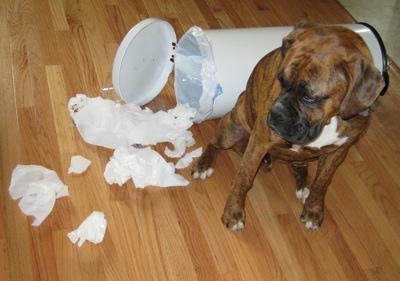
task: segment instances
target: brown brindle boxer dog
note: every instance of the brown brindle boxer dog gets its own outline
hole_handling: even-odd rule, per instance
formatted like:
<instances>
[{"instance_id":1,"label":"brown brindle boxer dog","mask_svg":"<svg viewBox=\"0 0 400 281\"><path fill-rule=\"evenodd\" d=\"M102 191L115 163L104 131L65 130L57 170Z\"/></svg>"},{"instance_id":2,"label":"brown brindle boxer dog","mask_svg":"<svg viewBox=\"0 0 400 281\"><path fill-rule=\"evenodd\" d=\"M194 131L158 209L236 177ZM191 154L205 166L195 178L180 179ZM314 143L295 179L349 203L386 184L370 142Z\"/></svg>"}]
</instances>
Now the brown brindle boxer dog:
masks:
<instances>
[{"instance_id":1,"label":"brown brindle boxer dog","mask_svg":"<svg viewBox=\"0 0 400 281\"><path fill-rule=\"evenodd\" d=\"M368 48L360 36L347 28L338 26L324 26L302 21L295 28L283 41L282 47L270 52L258 62L249 79L245 91L240 95L234 108L221 119L216 132L205 151L192 168L192 176L197 179L204 179L212 174L219 150L232 148L244 156L232 183L233 189L227 201L221 221L232 231L243 229L245 222L245 199L260 165L266 169L271 168L272 159L279 159L290 162L294 168L296 184L296 195L304 203L301 220L309 230L316 230L322 225L324 214L324 200L327 189L337 168L345 157L348 150L360 137L366 129L369 122L369 107L376 100L384 86L383 77L373 64ZM306 188L307 176L307 163L313 160L319 160L316 176L310 188Z\"/></svg>"}]
</instances>

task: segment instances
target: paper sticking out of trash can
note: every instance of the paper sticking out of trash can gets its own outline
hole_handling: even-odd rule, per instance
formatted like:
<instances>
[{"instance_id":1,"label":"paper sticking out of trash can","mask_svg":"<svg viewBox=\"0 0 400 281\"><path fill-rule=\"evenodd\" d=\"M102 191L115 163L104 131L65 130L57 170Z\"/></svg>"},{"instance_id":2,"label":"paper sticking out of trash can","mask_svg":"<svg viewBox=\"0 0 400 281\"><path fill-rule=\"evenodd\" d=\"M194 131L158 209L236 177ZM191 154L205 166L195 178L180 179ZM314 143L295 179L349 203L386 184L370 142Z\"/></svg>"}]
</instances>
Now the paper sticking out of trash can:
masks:
<instances>
[{"instance_id":1,"label":"paper sticking out of trash can","mask_svg":"<svg viewBox=\"0 0 400 281\"><path fill-rule=\"evenodd\" d=\"M192 27L186 32L180 40L177 46L175 58L175 80L174 85L176 97L178 103L189 104L190 107L196 109L195 122L201 122L212 114L214 101L222 92L221 86L218 82L216 75L217 70L211 45L202 29L198 27Z\"/></svg>"},{"instance_id":2,"label":"paper sticking out of trash can","mask_svg":"<svg viewBox=\"0 0 400 281\"><path fill-rule=\"evenodd\" d=\"M232 29L204 30L198 27L191 27L178 42L173 27L167 22L159 19L149 18L140 22L131 29L123 40L117 52L113 67L112 76L114 91L127 103L134 103L138 105L144 105L156 97L165 85L175 65L175 76L174 87L177 103L188 104L197 111L194 122L199 123L206 119L213 119L221 117L232 109L239 95L245 88L248 78L257 62L267 53L281 46L282 38L292 31L293 27L267 27ZM373 27L367 24L345 24L344 26L357 32L365 41L371 52L375 66L383 73L388 86L387 61L385 47L379 35Z\"/></svg>"}]
</instances>

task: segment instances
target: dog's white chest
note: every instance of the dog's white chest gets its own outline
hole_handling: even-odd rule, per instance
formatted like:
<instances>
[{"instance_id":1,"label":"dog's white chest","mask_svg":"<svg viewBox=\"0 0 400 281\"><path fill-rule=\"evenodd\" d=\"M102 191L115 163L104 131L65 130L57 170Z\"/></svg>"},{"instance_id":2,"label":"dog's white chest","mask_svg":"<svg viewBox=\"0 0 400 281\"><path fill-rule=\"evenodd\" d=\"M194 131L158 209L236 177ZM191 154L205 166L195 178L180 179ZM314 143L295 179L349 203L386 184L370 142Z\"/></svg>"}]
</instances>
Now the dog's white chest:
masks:
<instances>
[{"instance_id":1,"label":"dog's white chest","mask_svg":"<svg viewBox=\"0 0 400 281\"><path fill-rule=\"evenodd\" d=\"M300 145L295 145L294 143L290 149L293 151L299 151L301 147L306 147L315 148L319 149L325 146L334 145L335 145L339 146L343 144L347 141L348 137L339 137L338 128L338 116L333 116L329 124L324 127L319 137L312 142L302 146Z\"/></svg>"}]
</instances>

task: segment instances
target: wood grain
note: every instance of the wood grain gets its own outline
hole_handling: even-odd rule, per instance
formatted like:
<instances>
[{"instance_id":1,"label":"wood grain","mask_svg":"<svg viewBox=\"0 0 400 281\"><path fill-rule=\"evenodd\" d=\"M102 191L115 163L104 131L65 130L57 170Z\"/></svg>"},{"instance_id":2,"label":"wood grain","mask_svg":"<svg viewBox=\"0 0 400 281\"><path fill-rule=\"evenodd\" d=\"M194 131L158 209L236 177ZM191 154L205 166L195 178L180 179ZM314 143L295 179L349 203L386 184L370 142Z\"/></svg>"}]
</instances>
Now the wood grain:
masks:
<instances>
[{"instance_id":1,"label":"wood grain","mask_svg":"<svg viewBox=\"0 0 400 281\"><path fill-rule=\"evenodd\" d=\"M102 87L111 87L112 63L119 44L130 28L141 20L150 17L157 17L171 22L179 39L193 25L208 29L293 25L299 18L306 17L324 24L354 23L353 19L337 1L287 0L283 1L251 0L233 1L211 0L80 0L7 0L0 3L0 175L2 189L0 197L0 280L268 280L398 280L400 273L400 173L400 69L393 63L390 67L391 83L387 94L374 106L372 122L364 138L353 147L335 176L327 195L325 221L321 230L315 233L308 232L298 220L302 207L295 197L293 173L289 166L277 163L270 173L258 173L246 203L247 219L245 230L232 234L219 221L230 189L230 184L241 158L232 152L221 152L213 177L203 182L191 180L187 187L136 189L131 181L121 187L108 185L101 174L113 151L85 143L74 126L67 108L68 99L80 92L92 97L99 96ZM38 227L31 226L33 219L24 215L8 193L12 172L17 164L36 164L55 170L65 184L69 186L70 196L59 199L49 217ZM94 210L103 211L109 224L103 242L98 245L87 242L80 248L70 242L66 234L75 229ZM217 120L209 120L191 128L197 147L204 147L216 128ZM153 109L169 109L175 105L172 76L161 94L147 106ZM81 177L67 174L71 156L82 154L93 163ZM179 172L190 180L190 167ZM161 153L166 145L160 143L156 148ZM314 175L316 168L312 163L309 174Z\"/></svg>"}]
</instances>

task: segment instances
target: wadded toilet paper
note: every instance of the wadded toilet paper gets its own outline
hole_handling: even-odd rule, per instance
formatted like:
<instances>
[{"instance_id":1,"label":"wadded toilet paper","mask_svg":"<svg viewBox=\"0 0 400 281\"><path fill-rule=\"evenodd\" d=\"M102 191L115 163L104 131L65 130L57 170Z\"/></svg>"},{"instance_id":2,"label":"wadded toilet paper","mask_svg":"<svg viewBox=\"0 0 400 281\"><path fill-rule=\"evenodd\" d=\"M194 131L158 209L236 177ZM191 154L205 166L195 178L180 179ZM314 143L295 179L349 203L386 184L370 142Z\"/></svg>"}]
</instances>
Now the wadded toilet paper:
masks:
<instances>
[{"instance_id":1,"label":"wadded toilet paper","mask_svg":"<svg viewBox=\"0 0 400 281\"><path fill-rule=\"evenodd\" d=\"M71 162L70 166L68 170L68 174L80 174L84 172L88 168L91 163L91 161L79 155L76 155L71 157Z\"/></svg>"},{"instance_id":2,"label":"wadded toilet paper","mask_svg":"<svg viewBox=\"0 0 400 281\"><path fill-rule=\"evenodd\" d=\"M69 100L68 106L70 113L79 132L84 140L88 143L105 147L115 149L121 145L153 145L163 142L169 142L174 146L174 150L166 149L165 153L170 157L179 157L183 155L186 147L193 145L195 142L191 132L187 131L193 124L193 118L195 114L195 110L186 105L177 105L177 107L166 112L164 111L153 112L147 108L143 110L138 105L130 104L120 104L100 97L90 98L83 94L79 94Z\"/></svg>"},{"instance_id":3,"label":"wadded toilet paper","mask_svg":"<svg viewBox=\"0 0 400 281\"><path fill-rule=\"evenodd\" d=\"M117 183L120 187L127 181L132 178L137 188L142 188L150 185L162 187L173 186L186 186L189 182L180 175L175 173L175 168L173 163L167 163L161 155L148 147L144 148L137 148L130 146L119 146L115 151L105 169L104 176L108 184Z\"/></svg>"},{"instance_id":4,"label":"wadded toilet paper","mask_svg":"<svg viewBox=\"0 0 400 281\"><path fill-rule=\"evenodd\" d=\"M87 217L80 225L77 229L67 234L68 237L74 245L77 241L80 248L83 243L87 240L93 243L97 244L103 241L107 226L107 221L106 221L104 213L99 211L93 211L92 214Z\"/></svg>"},{"instance_id":5,"label":"wadded toilet paper","mask_svg":"<svg viewBox=\"0 0 400 281\"><path fill-rule=\"evenodd\" d=\"M36 217L32 224L34 226L40 225L50 213L54 206L56 199L69 195L68 188L59 178L55 172L41 166L33 165L17 165L13 171L9 191L10 194L13 200L20 198L19 205L22 212L26 215Z\"/></svg>"},{"instance_id":6,"label":"wadded toilet paper","mask_svg":"<svg viewBox=\"0 0 400 281\"><path fill-rule=\"evenodd\" d=\"M196 110L184 104L179 104L174 108L167 111L154 112L147 108L143 109L135 104L121 104L100 97L90 98L83 94L77 94L76 97L71 98L68 104L69 111L79 132L84 140L88 143L114 149L114 153L104 171L104 177L108 183L122 185L132 177L136 187L140 188L150 185L162 187L175 186L186 186L189 182L180 175L175 173L175 167L173 163L169 163L157 152L147 146L165 142L172 144L173 150L166 146L164 154L172 158L179 158L183 156L187 147L194 145L195 141L192 134L188 129L192 126ZM193 157L198 157L197 153L184 156L182 160L178 161L176 168L183 168L189 164Z\"/></svg>"}]
</instances>

